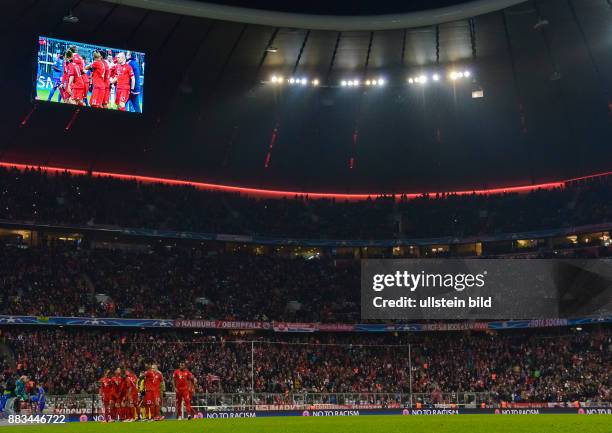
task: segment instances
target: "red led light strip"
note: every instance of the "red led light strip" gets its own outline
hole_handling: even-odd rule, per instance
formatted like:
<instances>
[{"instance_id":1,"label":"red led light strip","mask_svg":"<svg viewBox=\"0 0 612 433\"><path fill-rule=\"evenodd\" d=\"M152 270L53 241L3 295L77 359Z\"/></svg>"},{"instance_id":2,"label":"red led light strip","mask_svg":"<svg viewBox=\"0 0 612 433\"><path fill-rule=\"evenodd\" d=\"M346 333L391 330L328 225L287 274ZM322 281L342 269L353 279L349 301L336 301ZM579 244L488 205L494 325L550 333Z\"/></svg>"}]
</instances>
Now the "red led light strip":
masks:
<instances>
[{"instance_id":1,"label":"red led light strip","mask_svg":"<svg viewBox=\"0 0 612 433\"><path fill-rule=\"evenodd\" d=\"M329 193L274 190L226 185L184 180L127 174L98 171L91 171L92 176L108 177L125 180L131 180L146 183L160 183L174 185L190 186L201 189L227 192L231 192L260 197L278 198L296 196L306 196L317 199L324 198L328 199L360 201L379 196L382 193ZM522 193L540 189L546 189L563 188L567 183L612 175L612 171L601 173L554 182L543 183L537 184L486 189L440 192L441 193L460 195L483 194ZM38 169L54 173L60 173L67 172L74 175L88 175L87 170L8 162L0 162L0 167L15 168L20 170L31 169ZM427 194L437 194L435 192L415 193L395 194L396 198L403 195L409 198L415 198Z\"/></svg>"}]
</instances>

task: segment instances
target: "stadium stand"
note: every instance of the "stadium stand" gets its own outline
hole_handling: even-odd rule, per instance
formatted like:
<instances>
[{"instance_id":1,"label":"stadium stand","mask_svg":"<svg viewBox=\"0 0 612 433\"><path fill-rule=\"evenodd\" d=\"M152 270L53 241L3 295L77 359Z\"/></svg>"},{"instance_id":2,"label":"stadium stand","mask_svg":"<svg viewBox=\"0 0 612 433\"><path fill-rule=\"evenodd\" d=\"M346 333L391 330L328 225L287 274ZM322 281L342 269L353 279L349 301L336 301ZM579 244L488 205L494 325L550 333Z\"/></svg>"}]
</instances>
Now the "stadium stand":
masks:
<instances>
[{"instance_id":1,"label":"stadium stand","mask_svg":"<svg viewBox=\"0 0 612 433\"><path fill-rule=\"evenodd\" d=\"M144 362L157 361L162 371L169 373L180 360L186 359L195 375L200 378L198 393L246 393L250 391L251 372L250 368L251 346L250 341L254 341L255 393L279 396L304 393L326 393L401 394L409 391L408 341L412 346L413 392L434 403L443 403L443 396L452 393L486 393L491 402L535 402L612 401L612 335L609 329L594 328L580 332L505 331L498 334L484 333L447 333L418 336L400 335L330 335L274 337L251 335L238 336L229 334L195 335L191 332L144 332L58 329L54 330L29 329L2 330L2 339L12 347L16 356L15 373L45 381L51 394L96 393L98 380L106 369L119 365L142 370ZM172 383L168 373L165 381Z\"/></svg>"},{"instance_id":2,"label":"stadium stand","mask_svg":"<svg viewBox=\"0 0 612 433\"><path fill-rule=\"evenodd\" d=\"M582 416L572 425L564 414L612 413L612 272L607 272L612 256L612 75L610 26L612 0L419 0L407 2L280 2L276 0L4 0L6 48L0 130L0 425L38 422L40 415L66 416L74 431L90 431L89 421L126 422L181 418L183 400L186 417L235 418L289 416L303 422L296 431L420 431L536 431L534 419L484 415L542 413L548 426L540 431L610 433L609 424L595 429L600 417ZM440 268L460 258L463 285L470 269L499 258L514 262L481 284L477 301L495 298L495 308L461 307L438 320L441 309L422 308L409 319L370 319L401 308L366 315L368 290L361 292L363 259L404 259L404 267L432 257ZM214 431L213 422L206 421L100 426L110 431ZM316 410L323 415L397 415L369 430L363 416L351 424L308 424ZM517 283L522 259L600 259L593 268L579 260L546 261L546 275L526 271L535 283ZM473 294L452 283L416 292L429 301ZM284 419L277 428L247 423L219 425L231 432L292 430ZM403 415L477 414L458 428L440 418ZM401 300L387 284L371 288L389 295L388 304ZM489 428L491 418L504 428Z\"/></svg>"},{"instance_id":3,"label":"stadium stand","mask_svg":"<svg viewBox=\"0 0 612 433\"><path fill-rule=\"evenodd\" d=\"M32 248L0 247L0 311L4 314L12 314L108 317L172 318L236 320L269 320L354 322L358 317L359 309L357 303L359 280L357 262L338 267L328 260L285 259L262 256L237 255L207 256L202 250L187 248L160 249L155 252L139 252L59 246L54 247ZM300 308L289 309L287 304L292 301L299 303Z\"/></svg>"},{"instance_id":4,"label":"stadium stand","mask_svg":"<svg viewBox=\"0 0 612 433\"><path fill-rule=\"evenodd\" d=\"M143 184L132 181L76 175L48 173L44 171L0 168L0 182L2 189L1 219L59 223L115 225L123 227L161 229L214 233L270 235L297 238L378 239L467 236L576 226L610 221L612 217L610 179L606 177L569 186L563 189L539 190L525 194L465 195L428 195L415 199L388 196L374 197L370 200L351 202L293 197L282 199L259 199L237 194L206 191L194 188L159 184Z\"/></svg>"}]
</instances>

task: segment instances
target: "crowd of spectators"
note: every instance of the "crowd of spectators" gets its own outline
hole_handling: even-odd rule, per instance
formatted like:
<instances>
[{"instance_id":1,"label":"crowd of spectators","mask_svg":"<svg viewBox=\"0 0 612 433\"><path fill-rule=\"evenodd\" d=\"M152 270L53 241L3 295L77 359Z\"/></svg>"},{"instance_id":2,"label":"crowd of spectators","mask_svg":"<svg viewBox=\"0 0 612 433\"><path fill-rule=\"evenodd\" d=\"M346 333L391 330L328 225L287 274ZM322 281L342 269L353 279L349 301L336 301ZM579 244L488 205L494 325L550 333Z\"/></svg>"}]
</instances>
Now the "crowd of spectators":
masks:
<instances>
[{"instance_id":1,"label":"crowd of spectators","mask_svg":"<svg viewBox=\"0 0 612 433\"><path fill-rule=\"evenodd\" d=\"M63 173L57 174L43 171L0 168L0 219L58 223L113 225L125 227L216 233L263 235L299 238L371 239L418 238L449 236L465 236L546 229L605 222L612 220L612 189L606 178L561 189L539 190L524 194L468 195L436 194L410 199L403 197L382 196L363 201L349 202L299 196L280 199L260 199L237 194L201 190L193 187L162 184L146 184L133 181Z\"/></svg>"},{"instance_id":2,"label":"crowd of spectators","mask_svg":"<svg viewBox=\"0 0 612 433\"><path fill-rule=\"evenodd\" d=\"M345 335L331 334L303 336L206 334L166 331L125 331L58 329L0 328L0 336L16 356L14 368L0 355L2 376L24 374L44 382L50 394L94 393L103 369L127 365L141 371L145 362L157 361L171 384L169 376L180 360L186 360L199 381L199 392L251 393L251 373L256 393L407 393L411 391L428 395L434 400L444 393L486 392L496 401L532 401L611 400L612 334L610 327L559 336L533 332L476 333L444 333L415 335ZM525 194L424 196L416 199L381 197L359 202L340 202L299 197L270 200L161 184L140 184L132 181L0 168L0 220L96 225L306 238L372 238L459 236L555 228L605 222L612 217L612 189L606 180L552 190L540 190ZM112 249L42 245L32 249L0 245L0 314L63 316L194 319L349 323L359 321L359 262L327 259L290 259L267 255L219 254L196 248L173 247Z\"/></svg>"},{"instance_id":3,"label":"crowd of spectators","mask_svg":"<svg viewBox=\"0 0 612 433\"><path fill-rule=\"evenodd\" d=\"M211 251L185 245L143 246L134 250L131 244L101 248L82 244L53 243L32 247L0 243L0 314L9 315L134 318L155 319L193 319L270 322L274 321L291 322L360 323L360 262L352 259L336 259L325 255L287 258L278 255ZM560 254L553 257L582 257L582 249L555 250ZM597 246L599 257L610 257L612 249ZM534 251L532 258L552 258Z\"/></svg>"},{"instance_id":4,"label":"crowd of spectators","mask_svg":"<svg viewBox=\"0 0 612 433\"><path fill-rule=\"evenodd\" d=\"M448 393L488 393L490 401L527 402L612 401L612 331L608 326L579 332L563 328L553 331L506 331L499 333L461 333L361 335L339 334L289 335L251 334L239 336L228 334L209 335L190 331L116 331L102 330L5 328L1 330L2 341L13 350L16 363L14 373L26 375L45 384L49 394L96 393L98 380L105 369L120 366L142 370L145 363L155 361L165 375L169 392L172 384L170 376L180 361L185 360L197 379L199 393L251 393L251 358L253 354L254 392L282 395L308 393L409 393L412 372L412 392L441 402Z\"/></svg>"},{"instance_id":5,"label":"crowd of spectators","mask_svg":"<svg viewBox=\"0 0 612 433\"><path fill-rule=\"evenodd\" d=\"M275 320L319 322L356 322L359 317L359 265L357 261L338 265L332 260L283 259L266 256L240 255L208 255L201 249L159 248L154 251L139 251L68 247L18 248L0 245L0 314L55 316L150 318L172 318L268 321Z\"/></svg>"}]
</instances>

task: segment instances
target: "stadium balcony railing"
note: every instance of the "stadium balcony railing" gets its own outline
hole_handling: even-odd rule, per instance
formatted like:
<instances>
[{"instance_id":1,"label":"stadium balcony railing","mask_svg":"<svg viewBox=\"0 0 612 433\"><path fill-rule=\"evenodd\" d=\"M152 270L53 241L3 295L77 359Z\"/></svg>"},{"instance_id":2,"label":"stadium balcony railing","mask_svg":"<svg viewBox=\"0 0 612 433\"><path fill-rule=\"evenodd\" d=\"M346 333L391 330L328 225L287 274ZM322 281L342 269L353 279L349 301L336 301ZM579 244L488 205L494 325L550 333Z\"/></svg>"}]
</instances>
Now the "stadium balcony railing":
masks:
<instances>
[{"instance_id":1,"label":"stadium balcony railing","mask_svg":"<svg viewBox=\"0 0 612 433\"><path fill-rule=\"evenodd\" d=\"M608 222L570 227L566 227L523 232L513 232L485 235L462 237L450 236L434 238L406 238L370 240L362 239L314 239L260 236L256 235L239 235L139 228L135 228L95 224L89 225L44 223L28 221L16 221L0 219L0 228L18 230L65 232L95 235L96 234L112 235L136 239L162 239L201 242L212 241L216 242L261 245L294 246L321 248L332 248L336 247L351 248L369 247L386 248L405 246L427 247L445 245L449 246L479 243L484 244L514 241L522 239L536 240L543 239L563 238L570 236L607 232L612 231L612 222ZM583 246L594 246L593 242Z\"/></svg>"}]
</instances>

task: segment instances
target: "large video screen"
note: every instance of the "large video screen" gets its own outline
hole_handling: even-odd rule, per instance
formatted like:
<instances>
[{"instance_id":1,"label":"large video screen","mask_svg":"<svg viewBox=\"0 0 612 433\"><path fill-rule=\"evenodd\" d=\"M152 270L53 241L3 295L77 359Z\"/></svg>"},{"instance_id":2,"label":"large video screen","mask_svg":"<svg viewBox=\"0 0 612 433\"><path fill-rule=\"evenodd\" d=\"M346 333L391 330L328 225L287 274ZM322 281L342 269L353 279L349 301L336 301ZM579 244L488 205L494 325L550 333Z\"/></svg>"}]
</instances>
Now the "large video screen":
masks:
<instances>
[{"instance_id":1,"label":"large video screen","mask_svg":"<svg viewBox=\"0 0 612 433\"><path fill-rule=\"evenodd\" d=\"M38 42L37 75L35 86L35 96L37 100L114 110L142 113L144 93L145 53L114 48L88 43L76 42L40 36Z\"/></svg>"}]
</instances>

